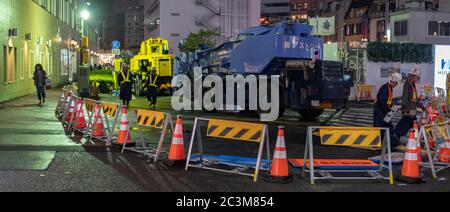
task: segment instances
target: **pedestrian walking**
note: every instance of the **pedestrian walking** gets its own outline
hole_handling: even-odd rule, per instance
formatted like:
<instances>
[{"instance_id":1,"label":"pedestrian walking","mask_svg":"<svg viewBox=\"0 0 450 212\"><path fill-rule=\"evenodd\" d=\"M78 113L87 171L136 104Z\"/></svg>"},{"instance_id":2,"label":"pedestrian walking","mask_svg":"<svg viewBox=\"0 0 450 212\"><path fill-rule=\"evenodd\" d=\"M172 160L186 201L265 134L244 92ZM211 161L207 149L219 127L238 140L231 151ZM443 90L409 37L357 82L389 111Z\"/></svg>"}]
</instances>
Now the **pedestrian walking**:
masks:
<instances>
[{"instance_id":1,"label":"pedestrian walking","mask_svg":"<svg viewBox=\"0 0 450 212\"><path fill-rule=\"evenodd\" d=\"M421 76L419 69L414 68L409 74L407 80L404 85L403 89L402 104L402 108L401 108L403 116L396 127L395 132L397 136L402 137L406 137L409 131L409 130L413 128L414 121L417 121L417 107L423 108L423 106L419 104L416 86L416 83L420 80Z\"/></svg>"},{"instance_id":2,"label":"pedestrian walking","mask_svg":"<svg viewBox=\"0 0 450 212\"><path fill-rule=\"evenodd\" d=\"M156 109L157 100L158 94L158 87L159 89L158 82L159 76L155 68L151 68L151 70L150 72L147 76L145 82L145 87L147 91L147 98L149 102L150 102L149 107L153 107L151 108Z\"/></svg>"},{"instance_id":3,"label":"pedestrian walking","mask_svg":"<svg viewBox=\"0 0 450 212\"><path fill-rule=\"evenodd\" d=\"M394 96L393 89L402 81L402 76L398 73L394 73L389 76L388 82L381 87L378 92L376 102L374 105L374 127L381 128L389 128L391 140L391 146L399 146L399 139L395 136L394 131L394 127L391 121L385 119L391 111L393 104L393 100Z\"/></svg>"},{"instance_id":4,"label":"pedestrian walking","mask_svg":"<svg viewBox=\"0 0 450 212\"><path fill-rule=\"evenodd\" d=\"M45 103L46 94L45 92L46 86L47 74L43 69L42 65L40 64L36 64L35 66L35 70L33 76L34 84L36 88L37 92L37 96L39 101L39 106L40 106L44 103Z\"/></svg>"},{"instance_id":5,"label":"pedestrian walking","mask_svg":"<svg viewBox=\"0 0 450 212\"><path fill-rule=\"evenodd\" d=\"M124 64L121 71L118 75L118 84L120 87L120 99L124 102L122 103L128 107L132 98L132 78L131 74L129 70L129 66L125 64Z\"/></svg>"}]
</instances>

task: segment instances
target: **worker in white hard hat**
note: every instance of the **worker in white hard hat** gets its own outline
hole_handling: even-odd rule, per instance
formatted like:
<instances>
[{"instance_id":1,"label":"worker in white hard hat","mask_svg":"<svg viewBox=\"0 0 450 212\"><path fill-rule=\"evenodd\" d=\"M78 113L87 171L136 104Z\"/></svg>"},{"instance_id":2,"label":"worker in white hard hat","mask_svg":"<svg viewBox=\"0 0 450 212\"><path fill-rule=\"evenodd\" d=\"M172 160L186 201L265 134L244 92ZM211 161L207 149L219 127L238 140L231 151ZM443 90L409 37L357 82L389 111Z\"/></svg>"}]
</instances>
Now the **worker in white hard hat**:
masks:
<instances>
[{"instance_id":1,"label":"worker in white hard hat","mask_svg":"<svg viewBox=\"0 0 450 212\"><path fill-rule=\"evenodd\" d=\"M374 127L385 128L390 128L391 142L393 146L397 146L399 144L397 139L394 138L394 129L393 125L391 121L387 122L386 123L385 118L391 110L393 103L394 94L393 91L396 86L401 83L402 77L399 73L393 73L388 77L388 82L381 87L378 92L377 97L376 103L374 105Z\"/></svg>"},{"instance_id":2,"label":"worker in white hard hat","mask_svg":"<svg viewBox=\"0 0 450 212\"><path fill-rule=\"evenodd\" d=\"M397 125L395 132L397 136L401 137L405 137L413 126L415 120L417 122L417 108L422 107L418 102L418 95L416 87L416 83L418 83L421 77L421 73L417 68L413 68L409 74L407 80L404 85L403 89L402 104L402 109L401 107L403 117Z\"/></svg>"}]
</instances>

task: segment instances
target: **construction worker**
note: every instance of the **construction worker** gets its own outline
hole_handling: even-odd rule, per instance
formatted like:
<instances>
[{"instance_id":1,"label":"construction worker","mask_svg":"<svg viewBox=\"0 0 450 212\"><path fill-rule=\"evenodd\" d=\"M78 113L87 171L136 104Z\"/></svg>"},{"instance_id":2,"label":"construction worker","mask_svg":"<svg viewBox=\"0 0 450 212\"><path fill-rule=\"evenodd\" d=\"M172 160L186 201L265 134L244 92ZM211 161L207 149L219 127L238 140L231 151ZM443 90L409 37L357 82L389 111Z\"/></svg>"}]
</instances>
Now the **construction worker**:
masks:
<instances>
[{"instance_id":1,"label":"construction worker","mask_svg":"<svg viewBox=\"0 0 450 212\"><path fill-rule=\"evenodd\" d=\"M417 109L418 107L423 108L418 102L418 96L416 87L416 83L420 80L421 76L419 69L414 68L409 74L407 80L404 85L403 89L402 104L402 109L401 107L403 117L398 124L395 130L396 135L400 137L406 137L409 131L409 130L413 128L414 121L416 121ZM402 139L405 140L407 139Z\"/></svg>"},{"instance_id":2,"label":"construction worker","mask_svg":"<svg viewBox=\"0 0 450 212\"><path fill-rule=\"evenodd\" d=\"M156 108L158 93L158 88L159 88L158 84L158 80L159 76L155 68L151 68L150 72L147 76L145 84L145 88L147 89L147 98L149 102L150 102L149 107L152 107L154 109Z\"/></svg>"},{"instance_id":3,"label":"construction worker","mask_svg":"<svg viewBox=\"0 0 450 212\"><path fill-rule=\"evenodd\" d=\"M128 108L132 97L132 78L131 74L129 70L129 66L128 65L124 63L121 71L118 75L118 84L120 88L120 98L123 102L123 105L126 105Z\"/></svg>"},{"instance_id":4,"label":"construction worker","mask_svg":"<svg viewBox=\"0 0 450 212\"><path fill-rule=\"evenodd\" d=\"M398 139L394 136L394 128L391 120L387 120L390 122L386 122L385 118L391 111L393 104L393 100L394 96L393 93L393 89L402 81L402 76L398 73L394 73L389 76L388 82L381 87L377 95L377 99L374 105L374 127L385 128L389 128L390 130L391 140L392 146L398 146Z\"/></svg>"}]
</instances>

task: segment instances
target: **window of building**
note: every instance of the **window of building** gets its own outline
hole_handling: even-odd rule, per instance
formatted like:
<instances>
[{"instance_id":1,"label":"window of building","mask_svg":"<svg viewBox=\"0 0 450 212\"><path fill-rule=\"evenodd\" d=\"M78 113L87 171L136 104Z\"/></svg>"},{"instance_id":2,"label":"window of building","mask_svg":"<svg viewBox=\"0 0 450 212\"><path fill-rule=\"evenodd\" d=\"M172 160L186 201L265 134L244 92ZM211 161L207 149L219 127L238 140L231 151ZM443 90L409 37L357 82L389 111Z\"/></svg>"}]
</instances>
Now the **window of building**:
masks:
<instances>
[{"instance_id":1,"label":"window of building","mask_svg":"<svg viewBox=\"0 0 450 212\"><path fill-rule=\"evenodd\" d=\"M18 68L19 76L20 80L24 80L24 72L25 66L24 53L24 49L20 49L18 57Z\"/></svg>"},{"instance_id":2,"label":"window of building","mask_svg":"<svg viewBox=\"0 0 450 212\"><path fill-rule=\"evenodd\" d=\"M450 22L434 21L430 21L428 25L428 35L431 36L450 36Z\"/></svg>"},{"instance_id":3,"label":"window of building","mask_svg":"<svg viewBox=\"0 0 450 212\"><path fill-rule=\"evenodd\" d=\"M48 76L51 80L53 72L53 55L51 54L49 55L48 64L48 68L47 73L48 71Z\"/></svg>"},{"instance_id":4,"label":"window of building","mask_svg":"<svg viewBox=\"0 0 450 212\"><path fill-rule=\"evenodd\" d=\"M14 82L15 78L15 74L17 69L17 48L12 48L5 45L4 46L3 50L4 60L4 83Z\"/></svg>"},{"instance_id":5,"label":"window of building","mask_svg":"<svg viewBox=\"0 0 450 212\"><path fill-rule=\"evenodd\" d=\"M29 78L31 79L33 76L34 72L35 58L35 54L34 50L30 50L29 57L30 57L29 60Z\"/></svg>"},{"instance_id":6,"label":"window of building","mask_svg":"<svg viewBox=\"0 0 450 212\"><path fill-rule=\"evenodd\" d=\"M394 23L394 35L397 36L404 36L408 35L408 21L406 20L402 21L398 21Z\"/></svg>"}]
</instances>

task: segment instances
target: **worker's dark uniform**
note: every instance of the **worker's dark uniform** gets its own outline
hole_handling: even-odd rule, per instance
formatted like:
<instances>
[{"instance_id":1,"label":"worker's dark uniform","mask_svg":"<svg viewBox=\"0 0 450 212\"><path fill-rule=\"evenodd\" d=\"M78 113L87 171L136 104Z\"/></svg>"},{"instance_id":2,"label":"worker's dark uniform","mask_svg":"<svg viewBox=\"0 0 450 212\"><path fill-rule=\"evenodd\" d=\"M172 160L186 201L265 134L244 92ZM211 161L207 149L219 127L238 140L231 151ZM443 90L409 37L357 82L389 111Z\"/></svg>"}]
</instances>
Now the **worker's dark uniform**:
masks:
<instances>
[{"instance_id":1,"label":"worker's dark uniform","mask_svg":"<svg viewBox=\"0 0 450 212\"><path fill-rule=\"evenodd\" d=\"M148 74L146 77L145 83L145 87L147 90L147 98L149 102L153 105L156 105L157 103L158 91L159 85L158 87L159 75L155 74Z\"/></svg>"},{"instance_id":2,"label":"worker's dark uniform","mask_svg":"<svg viewBox=\"0 0 450 212\"><path fill-rule=\"evenodd\" d=\"M120 99L124 101L124 104L129 102L132 98L132 77L130 72L128 71L126 72L120 72L118 75L118 83L120 87Z\"/></svg>"},{"instance_id":3,"label":"worker's dark uniform","mask_svg":"<svg viewBox=\"0 0 450 212\"><path fill-rule=\"evenodd\" d=\"M391 146L397 146L399 143L399 139L395 136L394 131L394 127L392 123L393 122L386 123L384 120L389 112L390 112L393 105L393 88L387 83L380 88L378 93L377 96L377 100L374 106L374 115L373 113L374 121L374 127L381 128L388 128L389 130L390 136ZM384 137L384 133L383 132L382 137Z\"/></svg>"},{"instance_id":4,"label":"worker's dark uniform","mask_svg":"<svg viewBox=\"0 0 450 212\"><path fill-rule=\"evenodd\" d=\"M401 137L402 136L407 136L411 128L413 128L414 121L418 120L417 119L416 117L418 102L417 93L416 85L408 81L404 84L402 100L402 108L401 108L403 115L402 119L399 122L395 130L396 135Z\"/></svg>"}]
</instances>

